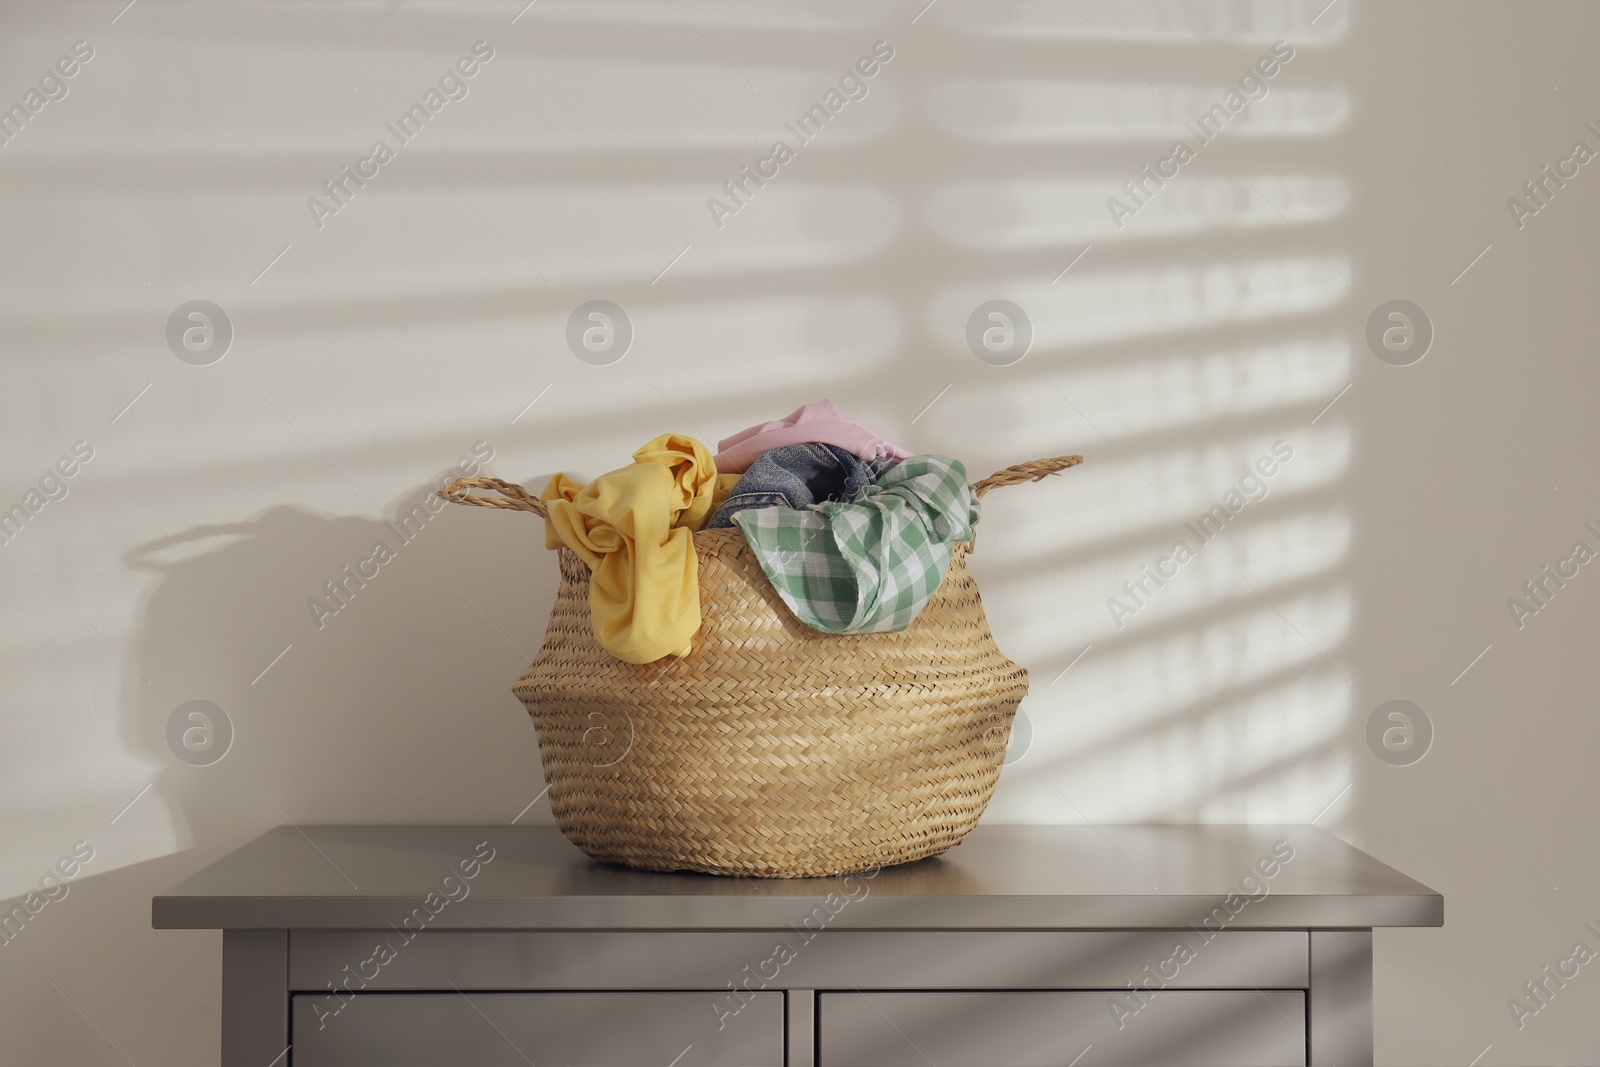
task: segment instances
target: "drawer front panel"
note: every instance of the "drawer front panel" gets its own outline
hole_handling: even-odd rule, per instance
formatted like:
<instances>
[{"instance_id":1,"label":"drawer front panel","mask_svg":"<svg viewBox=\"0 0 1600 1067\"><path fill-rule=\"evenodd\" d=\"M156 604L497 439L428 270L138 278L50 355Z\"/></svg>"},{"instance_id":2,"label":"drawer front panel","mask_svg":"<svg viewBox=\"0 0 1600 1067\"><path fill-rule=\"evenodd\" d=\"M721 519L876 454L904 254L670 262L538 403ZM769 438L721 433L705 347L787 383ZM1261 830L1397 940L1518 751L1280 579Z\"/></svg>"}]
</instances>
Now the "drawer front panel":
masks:
<instances>
[{"instance_id":1,"label":"drawer front panel","mask_svg":"<svg viewBox=\"0 0 1600 1067\"><path fill-rule=\"evenodd\" d=\"M730 982L745 990L796 988L1103 989L1160 981L1167 988L1307 987L1309 942L1306 931L817 931L801 926L769 931L422 932L407 939L393 931L292 931L290 941L290 984L295 992L321 991L331 983L353 991L459 989L470 990L728 989Z\"/></svg>"},{"instance_id":2,"label":"drawer front panel","mask_svg":"<svg viewBox=\"0 0 1600 1067\"><path fill-rule=\"evenodd\" d=\"M1244 991L1165 991L1145 994L1142 1000L1109 992L935 992L827 993L819 995L819 1067L972 1067L1060 1067L1083 1057L1083 1067L1303 1067L1306 1061L1304 993L1297 990Z\"/></svg>"},{"instance_id":3,"label":"drawer front panel","mask_svg":"<svg viewBox=\"0 0 1600 1067\"><path fill-rule=\"evenodd\" d=\"M784 999L781 993L757 994L733 1014L714 1010L725 999L711 993L454 993L360 994L337 1001L325 996L296 995L293 999L292 1055L295 1067L439 1067L459 1064L474 1067L527 1067L528 1063L591 1067L779 1067L784 1063Z\"/></svg>"}]
</instances>

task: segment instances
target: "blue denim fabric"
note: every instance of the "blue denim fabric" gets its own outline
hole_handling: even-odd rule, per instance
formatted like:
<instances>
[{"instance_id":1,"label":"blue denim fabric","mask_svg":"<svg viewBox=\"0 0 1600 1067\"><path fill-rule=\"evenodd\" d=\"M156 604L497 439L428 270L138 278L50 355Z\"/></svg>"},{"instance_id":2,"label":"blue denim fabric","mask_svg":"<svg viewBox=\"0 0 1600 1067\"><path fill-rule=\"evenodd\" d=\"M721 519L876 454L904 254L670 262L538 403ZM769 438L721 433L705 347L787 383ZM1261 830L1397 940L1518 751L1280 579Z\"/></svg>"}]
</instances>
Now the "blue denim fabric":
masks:
<instances>
[{"instance_id":1,"label":"blue denim fabric","mask_svg":"<svg viewBox=\"0 0 1600 1067\"><path fill-rule=\"evenodd\" d=\"M843 448L819 442L775 447L763 452L731 490L706 527L733 527L733 514L744 509L783 506L798 509L827 500L851 500L862 487L872 483L895 462L890 457L863 460Z\"/></svg>"}]
</instances>

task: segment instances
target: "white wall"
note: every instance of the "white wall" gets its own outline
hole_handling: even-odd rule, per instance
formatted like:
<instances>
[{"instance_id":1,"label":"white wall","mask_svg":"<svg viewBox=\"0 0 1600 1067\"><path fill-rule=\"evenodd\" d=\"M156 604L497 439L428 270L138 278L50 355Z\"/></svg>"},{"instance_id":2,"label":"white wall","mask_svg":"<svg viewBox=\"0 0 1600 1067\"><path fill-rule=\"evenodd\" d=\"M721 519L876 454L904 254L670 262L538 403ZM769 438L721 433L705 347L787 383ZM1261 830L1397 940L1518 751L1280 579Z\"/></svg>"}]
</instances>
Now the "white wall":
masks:
<instances>
[{"instance_id":1,"label":"white wall","mask_svg":"<svg viewBox=\"0 0 1600 1067\"><path fill-rule=\"evenodd\" d=\"M533 732L509 687L538 645L556 570L530 517L451 508L404 546L386 529L480 440L494 447L493 472L537 487L556 469L593 476L668 429L714 439L826 395L913 450L952 453L980 474L1018 460L1081 450L1089 462L1060 480L992 495L975 564L1001 646L1033 672L1029 728L988 815L993 821L1316 821L1446 894L1447 927L1377 935L1378 1053L1381 1063L1593 1064L1600 979L1584 970L1519 1030L1506 1003L1600 919L1593 837L1597 579L1584 570L1519 630L1505 601L1597 524L1592 348L1600 166L1585 167L1519 230L1505 202L1580 139L1600 150L1595 6L1267 0L894 4L524 3L12 3L0 15L0 105L19 100L80 39L95 54L1 151L1 507L10 508L79 440L94 456L0 551L5 716L0 721L0 893L9 909L81 840L95 853L68 890L0 949L0 1040L6 1064L214 1063L219 936L148 930L148 897L280 822L511 821L542 789ZM1105 604L1278 439L1295 450L1269 490L1120 629ZM1268 90L1119 229L1105 202L1281 38L1296 49ZM895 56L825 130L719 229L705 203L882 39ZM320 229L306 202L482 39L494 59ZM1036 329L1031 352L1008 368L980 363L963 340L968 313L990 298L1020 304ZM620 363L588 366L565 347L568 313L600 297L626 309L636 337ZM1394 368L1367 349L1368 315L1399 297L1424 307L1437 333L1425 360ZM1421 763L1391 767L1367 747L1367 717L1393 697L1419 703L1437 734ZM237 733L221 763L186 766L165 740L173 709L194 698L220 705ZM220 362L194 367L168 351L167 317L194 298L221 305L236 334ZM398 557L320 630L306 602L382 538Z\"/></svg>"}]
</instances>

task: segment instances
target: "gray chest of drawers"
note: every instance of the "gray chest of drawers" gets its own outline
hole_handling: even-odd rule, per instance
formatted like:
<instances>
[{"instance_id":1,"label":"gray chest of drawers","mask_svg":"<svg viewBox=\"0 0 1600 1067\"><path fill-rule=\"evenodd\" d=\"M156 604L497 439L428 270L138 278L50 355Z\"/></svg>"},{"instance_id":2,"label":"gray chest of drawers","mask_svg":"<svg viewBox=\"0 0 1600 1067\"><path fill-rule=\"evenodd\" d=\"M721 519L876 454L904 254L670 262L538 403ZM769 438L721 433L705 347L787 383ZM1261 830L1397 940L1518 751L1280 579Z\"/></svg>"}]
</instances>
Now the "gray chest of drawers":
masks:
<instances>
[{"instance_id":1,"label":"gray chest of drawers","mask_svg":"<svg viewBox=\"0 0 1600 1067\"><path fill-rule=\"evenodd\" d=\"M945 856L845 878L773 881L637 872L591 862L548 826L322 826L271 830L153 901L156 928L222 928L223 1067L548 1067L777 1067L965 1067L1371 1064L1372 929L1442 924L1439 894L1311 826L981 827Z\"/></svg>"}]
</instances>

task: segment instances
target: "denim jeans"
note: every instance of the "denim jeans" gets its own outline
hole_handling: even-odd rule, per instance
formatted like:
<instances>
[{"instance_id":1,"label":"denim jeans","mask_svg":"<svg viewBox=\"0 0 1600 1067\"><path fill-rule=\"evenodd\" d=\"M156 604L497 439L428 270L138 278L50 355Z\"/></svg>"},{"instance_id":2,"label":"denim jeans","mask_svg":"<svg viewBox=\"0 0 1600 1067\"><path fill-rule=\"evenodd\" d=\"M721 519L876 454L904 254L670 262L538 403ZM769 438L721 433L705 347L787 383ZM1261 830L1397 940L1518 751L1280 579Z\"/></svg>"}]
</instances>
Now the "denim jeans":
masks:
<instances>
[{"instance_id":1,"label":"denim jeans","mask_svg":"<svg viewBox=\"0 0 1600 1067\"><path fill-rule=\"evenodd\" d=\"M818 442L775 447L763 452L731 490L706 527L711 528L733 526L732 514L743 509L782 506L798 509L827 500L850 500L863 487L876 481L895 461L889 456L865 461L839 446Z\"/></svg>"}]
</instances>

